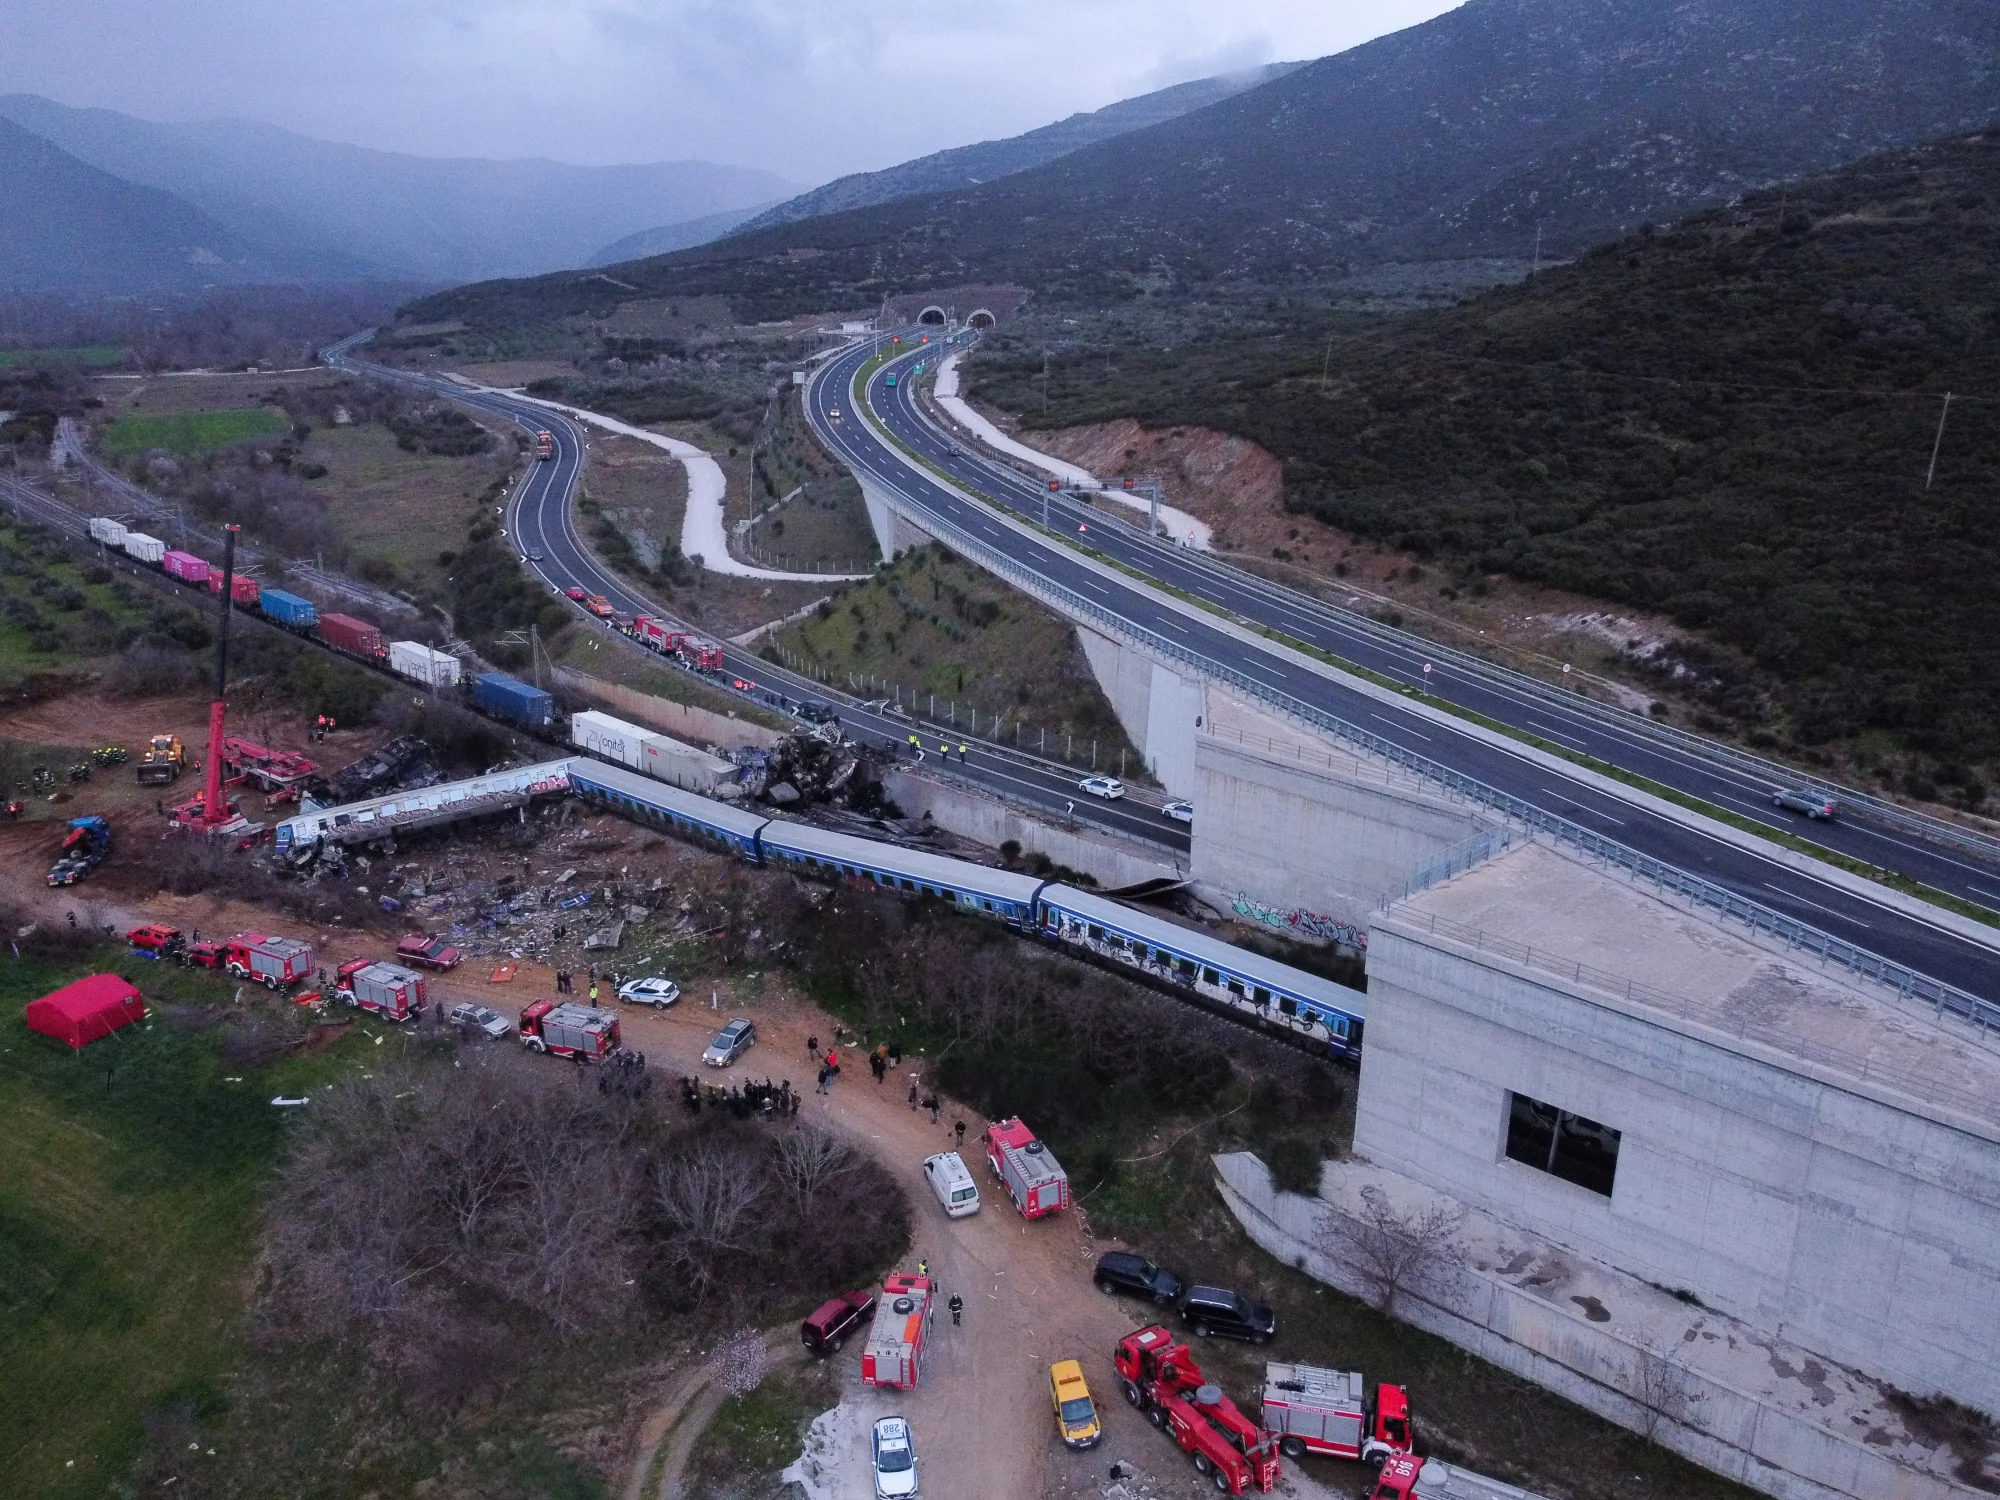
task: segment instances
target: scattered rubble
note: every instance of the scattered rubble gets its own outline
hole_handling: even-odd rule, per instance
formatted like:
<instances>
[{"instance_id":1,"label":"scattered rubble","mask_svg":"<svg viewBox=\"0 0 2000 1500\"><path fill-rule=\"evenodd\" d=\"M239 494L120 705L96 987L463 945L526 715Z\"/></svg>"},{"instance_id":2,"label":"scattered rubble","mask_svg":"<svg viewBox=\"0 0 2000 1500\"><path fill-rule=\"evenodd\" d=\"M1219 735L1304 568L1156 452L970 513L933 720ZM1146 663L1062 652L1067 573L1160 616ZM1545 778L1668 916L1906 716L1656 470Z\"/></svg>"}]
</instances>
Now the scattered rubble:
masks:
<instances>
[{"instance_id":1,"label":"scattered rubble","mask_svg":"<svg viewBox=\"0 0 2000 1500\"><path fill-rule=\"evenodd\" d=\"M793 732L768 747L741 747L728 757L739 767L738 791L744 797L788 809L823 804L864 812L881 806L882 790L876 763L880 753L844 738L836 722Z\"/></svg>"}]
</instances>

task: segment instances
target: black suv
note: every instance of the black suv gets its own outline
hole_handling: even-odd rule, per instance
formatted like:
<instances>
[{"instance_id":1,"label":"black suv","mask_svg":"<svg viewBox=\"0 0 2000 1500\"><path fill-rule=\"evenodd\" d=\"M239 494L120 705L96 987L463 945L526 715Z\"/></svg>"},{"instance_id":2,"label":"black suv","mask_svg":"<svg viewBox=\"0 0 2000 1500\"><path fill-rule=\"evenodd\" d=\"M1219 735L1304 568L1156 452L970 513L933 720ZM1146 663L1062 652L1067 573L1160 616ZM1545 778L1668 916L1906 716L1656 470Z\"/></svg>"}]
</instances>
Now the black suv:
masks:
<instances>
[{"instance_id":1,"label":"black suv","mask_svg":"<svg viewBox=\"0 0 2000 1500\"><path fill-rule=\"evenodd\" d=\"M1257 1344L1267 1343L1275 1334L1275 1316L1269 1305L1252 1303L1236 1292L1215 1287L1197 1286L1187 1290L1180 1302L1181 1317L1197 1337L1207 1338L1212 1334L1245 1339Z\"/></svg>"},{"instance_id":2,"label":"black suv","mask_svg":"<svg viewBox=\"0 0 2000 1500\"><path fill-rule=\"evenodd\" d=\"M1162 1307L1178 1301L1182 1288L1181 1278L1139 1255L1122 1252L1110 1252L1101 1257L1094 1274L1095 1285L1103 1293L1123 1292L1150 1298Z\"/></svg>"}]
</instances>

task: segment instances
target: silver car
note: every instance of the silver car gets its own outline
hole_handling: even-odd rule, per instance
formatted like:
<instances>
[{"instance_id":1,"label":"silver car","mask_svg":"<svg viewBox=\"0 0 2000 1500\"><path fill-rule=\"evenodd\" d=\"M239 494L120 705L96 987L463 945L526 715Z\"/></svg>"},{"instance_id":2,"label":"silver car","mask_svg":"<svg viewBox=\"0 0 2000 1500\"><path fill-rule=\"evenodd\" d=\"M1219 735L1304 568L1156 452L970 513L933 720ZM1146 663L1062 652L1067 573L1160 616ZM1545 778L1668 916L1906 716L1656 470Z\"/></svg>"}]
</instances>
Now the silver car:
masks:
<instances>
[{"instance_id":1,"label":"silver car","mask_svg":"<svg viewBox=\"0 0 2000 1500\"><path fill-rule=\"evenodd\" d=\"M510 1034L511 1026L502 1016L485 1006L467 1002L454 1005L448 1013L448 1018L453 1024L473 1028L491 1038L497 1039L504 1038Z\"/></svg>"},{"instance_id":2,"label":"silver car","mask_svg":"<svg viewBox=\"0 0 2000 1500\"><path fill-rule=\"evenodd\" d=\"M716 1067L727 1067L740 1058L757 1041L754 1025L749 1019L736 1018L719 1031L702 1056L703 1064Z\"/></svg>"},{"instance_id":3,"label":"silver car","mask_svg":"<svg viewBox=\"0 0 2000 1500\"><path fill-rule=\"evenodd\" d=\"M1774 807L1801 813L1813 820L1830 822L1836 819L1840 806L1833 797L1811 789L1786 789L1774 793L1771 800Z\"/></svg>"}]
</instances>

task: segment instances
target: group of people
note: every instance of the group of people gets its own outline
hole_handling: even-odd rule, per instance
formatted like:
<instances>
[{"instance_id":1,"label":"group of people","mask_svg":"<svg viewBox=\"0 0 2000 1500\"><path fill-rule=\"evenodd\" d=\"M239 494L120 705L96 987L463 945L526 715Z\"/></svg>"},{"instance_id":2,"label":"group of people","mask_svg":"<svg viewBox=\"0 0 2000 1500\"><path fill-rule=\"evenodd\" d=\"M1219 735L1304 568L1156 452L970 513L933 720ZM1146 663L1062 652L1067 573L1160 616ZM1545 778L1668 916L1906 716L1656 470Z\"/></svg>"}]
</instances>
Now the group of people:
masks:
<instances>
[{"instance_id":1,"label":"group of people","mask_svg":"<svg viewBox=\"0 0 2000 1500\"><path fill-rule=\"evenodd\" d=\"M315 742L324 742L327 738L328 734L338 728L333 717L321 713L317 718L311 738Z\"/></svg>"},{"instance_id":2,"label":"group of people","mask_svg":"<svg viewBox=\"0 0 2000 1500\"><path fill-rule=\"evenodd\" d=\"M769 1077L763 1081L733 1084L728 1088L690 1076L683 1076L677 1081L683 1105L691 1115L699 1115L703 1107L726 1110L738 1120L758 1117L768 1121L797 1116L803 1098L786 1079L774 1086Z\"/></svg>"},{"instance_id":3,"label":"group of people","mask_svg":"<svg viewBox=\"0 0 2000 1500\"><path fill-rule=\"evenodd\" d=\"M558 970L555 975L555 983L558 994L574 996L577 992L574 987L574 974L566 970ZM594 965L589 970L587 995L590 1004L595 1005L599 997L598 979Z\"/></svg>"},{"instance_id":4,"label":"group of people","mask_svg":"<svg viewBox=\"0 0 2000 1500\"><path fill-rule=\"evenodd\" d=\"M908 744L916 761L921 762L925 759L926 754L920 735L913 733L908 736ZM949 761L953 749L948 741L939 740L937 752L942 760ZM961 742L956 746L959 763L965 764L968 751L968 743Z\"/></svg>"}]
</instances>

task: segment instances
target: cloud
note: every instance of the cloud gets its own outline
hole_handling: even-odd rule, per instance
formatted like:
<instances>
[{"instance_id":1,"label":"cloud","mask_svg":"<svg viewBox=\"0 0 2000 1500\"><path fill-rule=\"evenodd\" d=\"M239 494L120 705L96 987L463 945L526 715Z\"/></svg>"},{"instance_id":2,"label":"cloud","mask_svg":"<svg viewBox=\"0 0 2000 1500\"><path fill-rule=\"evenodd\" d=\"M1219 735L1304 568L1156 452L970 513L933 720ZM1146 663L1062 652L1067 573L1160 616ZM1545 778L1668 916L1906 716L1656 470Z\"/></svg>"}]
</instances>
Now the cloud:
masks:
<instances>
[{"instance_id":1,"label":"cloud","mask_svg":"<svg viewBox=\"0 0 2000 1500\"><path fill-rule=\"evenodd\" d=\"M1319 56L1449 9L1446 0L1103 0L1017 0L888 6L877 0L290 0L282 6L263 0L92 0L88 5L0 0L0 88L167 119L249 116L326 138L429 155L539 156L593 163L696 157L766 167L805 182L881 166L951 145L1009 134L1153 88L1275 59Z\"/></svg>"}]
</instances>

